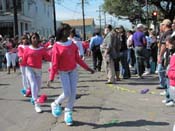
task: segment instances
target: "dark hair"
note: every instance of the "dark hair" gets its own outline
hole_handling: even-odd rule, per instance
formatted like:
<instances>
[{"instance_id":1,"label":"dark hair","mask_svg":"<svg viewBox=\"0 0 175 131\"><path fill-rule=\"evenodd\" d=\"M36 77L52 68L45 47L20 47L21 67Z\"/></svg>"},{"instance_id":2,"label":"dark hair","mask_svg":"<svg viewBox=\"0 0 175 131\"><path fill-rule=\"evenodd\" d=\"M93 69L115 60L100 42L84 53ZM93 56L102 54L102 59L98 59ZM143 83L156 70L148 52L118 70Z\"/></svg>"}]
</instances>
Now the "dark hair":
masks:
<instances>
[{"instance_id":1,"label":"dark hair","mask_svg":"<svg viewBox=\"0 0 175 131\"><path fill-rule=\"evenodd\" d=\"M20 38L18 37L20 36L16 35L13 40L18 40Z\"/></svg>"},{"instance_id":2,"label":"dark hair","mask_svg":"<svg viewBox=\"0 0 175 131\"><path fill-rule=\"evenodd\" d=\"M70 33L74 35L75 36L76 35L76 31L75 28L71 28Z\"/></svg>"},{"instance_id":3,"label":"dark hair","mask_svg":"<svg viewBox=\"0 0 175 131\"><path fill-rule=\"evenodd\" d=\"M66 37L64 36L68 34L65 34L68 32L65 32L71 29L71 26L69 24L61 23L61 24L58 28L56 32L56 41L60 41L63 37ZM70 33L70 32L69 31L69 33Z\"/></svg>"},{"instance_id":4,"label":"dark hair","mask_svg":"<svg viewBox=\"0 0 175 131\"><path fill-rule=\"evenodd\" d=\"M133 31L131 30L126 31L131 34L133 34Z\"/></svg>"},{"instance_id":5,"label":"dark hair","mask_svg":"<svg viewBox=\"0 0 175 131\"><path fill-rule=\"evenodd\" d=\"M94 34L97 35L102 35L100 33L100 29L95 29L95 30Z\"/></svg>"},{"instance_id":6,"label":"dark hair","mask_svg":"<svg viewBox=\"0 0 175 131\"><path fill-rule=\"evenodd\" d=\"M121 32L124 33L126 32L124 27L121 25L119 25L119 29L120 29L124 30Z\"/></svg>"},{"instance_id":7,"label":"dark hair","mask_svg":"<svg viewBox=\"0 0 175 131\"><path fill-rule=\"evenodd\" d=\"M56 36L53 35L49 36L49 39L53 39L51 38L55 39L55 37Z\"/></svg>"},{"instance_id":8,"label":"dark hair","mask_svg":"<svg viewBox=\"0 0 175 131\"><path fill-rule=\"evenodd\" d=\"M26 34L22 36L21 39L21 40L28 39L28 36Z\"/></svg>"},{"instance_id":9,"label":"dark hair","mask_svg":"<svg viewBox=\"0 0 175 131\"><path fill-rule=\"evenodd\" d=\"M172 44L175 48L175 35L173 36L169 36L167 39L171 45Z\"/></svg>"},{"instance_id":10,"label":"dark hair","mask_svg":"<svg viewBox=\"0 0 175 131\"><path fill-rule=\"evenodd\" d=\"M112 25L108 24L107 26L106 24L106 28L108 28L111 32L112 28Z\"/></svg>"},{"instance_id":11,"label":"dark hair","mask_svg":"<svg viewBox=\"0 0 175 131\"><path fill-rule=\"evenodd\" d=\"M34 35L35 35L39 42L40 38L40 37L38 33L36 32L35 32L31 34L30 36L30 40L31 44L33 42L31 40Z\"/></svg>"}]
</instances>

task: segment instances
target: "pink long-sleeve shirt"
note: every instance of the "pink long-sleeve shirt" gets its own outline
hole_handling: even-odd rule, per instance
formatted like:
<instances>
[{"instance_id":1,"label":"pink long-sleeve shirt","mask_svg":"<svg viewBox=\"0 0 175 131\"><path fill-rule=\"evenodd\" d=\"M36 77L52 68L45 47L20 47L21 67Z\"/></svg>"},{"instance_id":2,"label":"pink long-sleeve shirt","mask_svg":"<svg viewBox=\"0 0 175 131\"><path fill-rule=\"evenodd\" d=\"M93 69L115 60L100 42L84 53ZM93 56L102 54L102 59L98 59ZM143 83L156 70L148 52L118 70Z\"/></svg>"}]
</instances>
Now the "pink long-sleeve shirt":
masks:
<instances>
[{"instance_id":1,"label":"pink long-sleeve shirt","mask_svg":"<svg viewBox=\"0 0 175 131\"><path fill-rule=\"evenodd\" d=\"M24 45L20 44L18 47L18 57L23 59L24 52L25 48L29 47L29 45ZM25 66L23 62L23 61L19 63L21 67L22 66Z\"/></svg>"},{"instance_id":2,"label":"pink long-sleeve shirt","mask_svg":"<svg viewBox=\"0 0 175 131\"><path fill-rule=\"evenodd\" d=\"M31 67L39 69L43 68L42 67L42 60L51 61L51 58L47 52L45 48L41 47L37 48L32 48L34 47L30 46L24 50L23 61L25 65Z\"/></svg>"},{"instance_id":3,"label":"pink long-sleeve shirt","mask_svg":"<svg viewBox=\"0 0 175 131\"><path fill-rule=\"evenodd\" d=\"M175 86L175 54L173 54L170 59L170 66L168 72L168 77L170 82L170 86Z\"/></svg>"},{"instance_id":4,"label":"pink long-sleeve shirt","mask_svg":"<svg viewBox=\"0 0 175 131\"><path fill-rule=\"evenodd\" d=\"M87 70L89 68L87 64L81 59L79 55L78 48L72 41L68 41L64 43L56 42L53 47L52 52L52 68L50 78L50 80L53 80L54 79L54 75L59 71L70 71L76 68L78 63L82 67Z\"/></svg>"}]
</instances>

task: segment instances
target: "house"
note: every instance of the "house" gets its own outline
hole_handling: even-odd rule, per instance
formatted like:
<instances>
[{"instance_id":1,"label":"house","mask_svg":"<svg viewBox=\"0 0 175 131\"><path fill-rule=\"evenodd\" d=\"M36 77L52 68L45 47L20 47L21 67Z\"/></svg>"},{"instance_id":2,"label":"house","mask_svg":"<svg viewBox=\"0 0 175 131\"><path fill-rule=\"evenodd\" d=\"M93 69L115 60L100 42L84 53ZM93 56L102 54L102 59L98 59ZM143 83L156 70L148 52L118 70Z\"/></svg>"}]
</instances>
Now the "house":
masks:
<instances>
[{"instance_id":1,"label":"house","mask_svg":"<svg viewBox=\"0 0 175 131\"><path fill-rule=\"evenodd\" d=\"M66 23L75 28L78 34L82 37L83 35L83 20L81 19L77 19L73 20L64 20L61 22ZM85 39L87 39L93 35L95 28L95 23L93 18L88 18L86 19L85 20L85 26L86 36L87 38Z\"/></svg>"},{"instance_id":2,"label":"house","mask_svg":"<svg viewBox=\"0 0 175 131\"><path fill-rule=\"evenodd\" d=\"M40 35L43 36L47 37L52 34L53 34L53 30L54 26L53 21L53 11L52 0L15 0L17 1L18 23L18 28L19 36L20 36L25 32L39 32ZM13 5L13 0L0 0L0 34L5 35L7 35L11 37L14 36L14 24Z\"/></svg>"}]
</instances>

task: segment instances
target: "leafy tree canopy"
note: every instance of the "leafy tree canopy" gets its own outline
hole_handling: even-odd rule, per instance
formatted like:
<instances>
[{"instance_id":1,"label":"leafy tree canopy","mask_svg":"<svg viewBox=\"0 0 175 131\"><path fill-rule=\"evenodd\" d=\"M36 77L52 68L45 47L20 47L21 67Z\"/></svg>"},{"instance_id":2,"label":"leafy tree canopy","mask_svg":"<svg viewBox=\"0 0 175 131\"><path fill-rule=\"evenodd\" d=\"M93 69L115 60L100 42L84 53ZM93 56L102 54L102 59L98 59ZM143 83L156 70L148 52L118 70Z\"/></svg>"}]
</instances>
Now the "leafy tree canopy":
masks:
<instances>
[{"instance_id":1,"label":"leafy tree canopy","mask_svg":"<svg viewBox=\"0 0 175 131\"><path fill-rule=\"evenodd\" d=\"M143 22L146 18L147 16L145 12L146 12L145 6L146 8L146 3L152 8L150 9L149 7L149 12L156 8L159 14L163 14L164 19L165 18L168 18L172 20L174 19L175 15L175 0L104 0L103 9L110 14L114 15L115 16L128 16L129 20L132 22L137 19L139 19Z\"/></svg>"}]
</instances>

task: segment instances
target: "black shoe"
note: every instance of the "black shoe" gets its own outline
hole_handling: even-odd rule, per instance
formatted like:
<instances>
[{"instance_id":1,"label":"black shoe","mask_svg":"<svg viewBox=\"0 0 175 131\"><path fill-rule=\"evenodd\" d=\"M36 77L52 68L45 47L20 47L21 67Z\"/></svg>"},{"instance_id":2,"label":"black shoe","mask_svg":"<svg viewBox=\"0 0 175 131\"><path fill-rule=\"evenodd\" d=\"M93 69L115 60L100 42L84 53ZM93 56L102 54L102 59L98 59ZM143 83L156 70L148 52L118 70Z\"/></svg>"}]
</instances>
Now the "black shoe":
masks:
<instances>
[{"instance_id":1,"label":"black shoe","mask_svg":"<svg viewBox=\"0 0 175 131\"><path fill-rule=\"evenodd\" d=\"M113 82L107 82L104 84L113 84Z\"/></svg>"},{"instance_id":2,"label":"black shoe","mask_svg":"<svg viewBox=\"0 0 175 131\"><path fill-rule=\"evenodd\" d=\"M138 76L139 79L144 79L143 76Z\"/></svg>"},{"instance_id":3,"label":"black shoe","mask_svg":"<svg viewBox=\"0 0 175 131\"><path fill-rule=\"evenodd\" d=\"M167 88L159 86L155 88L157 89L161 89L162 90Z\"/></svg>"},{"instance_id":4,"label":"black shoe","mask_svg":"<svg viewBox=\"0 0 175 131\"><path fill-rule=\"evenodd\" d=\"M98 69L98 72L101 72L101 69Z\"/></svg>"}]
</instances>

